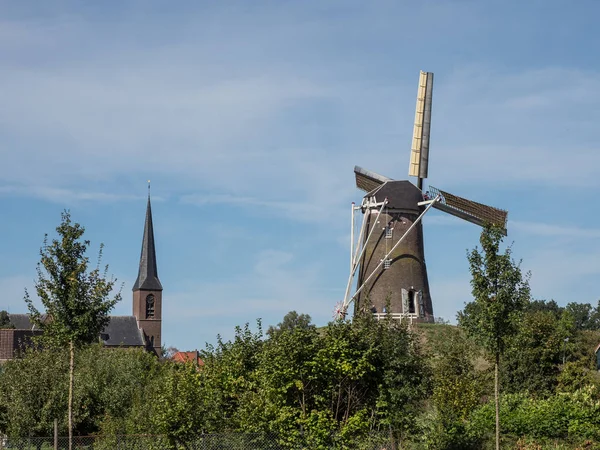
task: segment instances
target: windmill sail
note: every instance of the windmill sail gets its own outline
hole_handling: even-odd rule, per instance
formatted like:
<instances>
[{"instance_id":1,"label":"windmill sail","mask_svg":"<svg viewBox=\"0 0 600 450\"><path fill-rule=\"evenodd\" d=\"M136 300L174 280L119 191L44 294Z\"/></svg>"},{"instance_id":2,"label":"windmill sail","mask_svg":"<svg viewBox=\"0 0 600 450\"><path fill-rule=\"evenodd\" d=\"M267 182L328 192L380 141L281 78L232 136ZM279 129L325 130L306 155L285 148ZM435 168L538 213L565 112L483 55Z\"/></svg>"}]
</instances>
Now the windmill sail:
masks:
<instances>
[{"instance_id":1,"label":"windmill sail","mask_svg":"<svg viewBox=\"0 0 600 450\"><path fill-rule=\"evenodd\" d=\"M433 73L420 71L420 75L416 106L415 120L411 150L411 156L409 170L409 176L414 176L420 179L427 178L428 174L428 165L432 102L433 78Z\"/></svg>"},{"instance_id":2,"label":"windmill sail","mask_svg":"<svg viewBox=\"0 0 600 450\"><path fill-rule=\"evenodd\" d=\"M366 192L370 192L378 187L388 181L393 181L392 179L368 170L362 168L356 165L354 169L356 180L356 186L360 189Z\"/></svg>"},{"instance_id":3,"label":"windmill sail","mask_svg":"<svg viewBox=\"0 0 600 450\"><path fill-rule=\"evenodd\" d=\"M478 225L483 226L490 224L501 228L506 236L507 216L508 212L504 210L496 208L479 203L454 195L431 186L429 186L429 191L432 197L440 196L440 200L434 203L433 207L440 210Z\"/></svg>"}]
</instances>

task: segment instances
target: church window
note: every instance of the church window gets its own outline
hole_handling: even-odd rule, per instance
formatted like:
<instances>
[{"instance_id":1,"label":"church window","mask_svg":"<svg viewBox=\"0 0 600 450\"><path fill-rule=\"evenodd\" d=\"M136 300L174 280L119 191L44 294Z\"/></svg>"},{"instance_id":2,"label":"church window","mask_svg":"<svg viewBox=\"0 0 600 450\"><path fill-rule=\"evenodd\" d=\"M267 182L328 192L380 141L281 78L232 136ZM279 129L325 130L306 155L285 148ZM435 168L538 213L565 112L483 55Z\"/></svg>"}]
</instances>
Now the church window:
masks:
<instances>
[{"instance_id":1,"label":"church window","mask_svg":"<svg viewBox=\"0 0 600 450\"><path fill-rule=\"evenodd\" d=\"M155 299L154 295L151 294L146 297L146 318L154 318L155 314Z\"/></svg>"}]
</instances>

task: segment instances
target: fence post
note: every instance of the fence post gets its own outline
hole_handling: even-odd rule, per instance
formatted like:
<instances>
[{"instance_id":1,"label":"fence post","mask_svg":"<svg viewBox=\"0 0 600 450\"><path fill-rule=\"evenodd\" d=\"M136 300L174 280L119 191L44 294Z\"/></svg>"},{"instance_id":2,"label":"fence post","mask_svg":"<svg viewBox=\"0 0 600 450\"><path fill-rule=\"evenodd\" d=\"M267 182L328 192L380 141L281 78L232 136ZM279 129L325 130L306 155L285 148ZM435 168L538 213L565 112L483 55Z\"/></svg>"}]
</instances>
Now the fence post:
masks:
<instances>
[{"instance_id":1,"label":"fence post","mask_svg":"<svg viewBox=\"0 0 600 450\"><path fill-rule=\"evenodd\" d=\"M58 421L55 417L54 422L54 450L58 450Z\"/></svg>"}]
</instances>

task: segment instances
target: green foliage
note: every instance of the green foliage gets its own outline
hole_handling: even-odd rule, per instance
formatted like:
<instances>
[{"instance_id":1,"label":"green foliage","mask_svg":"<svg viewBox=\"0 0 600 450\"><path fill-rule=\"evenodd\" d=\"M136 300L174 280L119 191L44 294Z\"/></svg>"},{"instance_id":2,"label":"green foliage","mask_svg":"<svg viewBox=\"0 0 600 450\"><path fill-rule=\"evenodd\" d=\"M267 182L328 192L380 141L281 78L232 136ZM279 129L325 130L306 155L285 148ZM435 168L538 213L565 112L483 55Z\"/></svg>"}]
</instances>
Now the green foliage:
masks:
<instances>
[{"instance_id":1,"label":"green foliage","mask_svg":"<svg viewBox=\"0 0 600 450\"><path fill-rule=\"evenodd\" d=\"M49 243L47 234L40 252L41 259L37 267L38 277L35 286L36 292L46 312L47 321L35 306L27 290L25 298L33 322L44 331L43 338L46 345L65 346L71 343L78 345L97 341L100 332L109 322L108 314L121 297L119 292L112 299L108 299L117 280L107 280L108 265L102 273L100 269L102 253L102 245L99 254L97 268L88 272L89 259L85 254L90 242L81 240L85 230L80 224L72 223L69 212L62 212L62 222L56 229L59 238Z\"/></svg>"},{"instance_id":2,"label":"green foliage","mask_svg":"<svg viewBox=\"0 0 600 450\"><path fill-rule=\"evenodd\" d=\"M297 328L303 329L308 328L315 328L315 325L311 324L311 319L310 315L304 314L299 314L295 311L291 311L284 316L283 321L276 326L270 326L267 331L267 335L271 337L283 331L289 330L293 330Z\"/></svg>"},{"instance_id":3,"label":"green foliage","mask_svg":"<svg viewBox=\"0 0 600 450\"><path fill-rule=\"evenodd\" d=\"M566 361L577 362L587 369L594 370L597 368L596 356L593 352L600 343L600 330L583 330L573 334L569 340L567 348Z\"/></svg>"},{"instance_id":4,"label":"green foliage","mask_svg":"<svg viewBox=\"0 0 600 450\"><path fill-rule=\"evenodd\" d=\"M256 380L255 373L260 364L260 355L263 345L262 323L258 320L256 333L252 331L247 323L244 327L236 327L234 340L225 342L219 336L217 347L208 346L206 350L200 353L205 364L203 368L201 381L207 413L205 417L205 430L210 432L235 431L245 429L247 419L242 411L253 408L247 406L247 399L252 397L256 390Z\"/></svg>"},{"instance_id":5,"label":"green foliage","mask_svg":"<svg viewBox=\"0 0 600 450\"><path fill-rule=\"evenodd\" d=\"M279 328L264 344L259 365L253 377L253 393L245 396L240 408L242 429L249 431L270 431L282 437L282 444L293 446L301 443L307 448L344 448L374 432L392 432L400 439L414 429L414 419L419 403L426 395L430 374L420 355L417 343L406 328L393 321L377 322L369 315L356 317L353 322L334 322L319 330L305 322Z\"/></svg>"},{"instance_id":6,"label":"green foliage","mask_svg":"<svg viewBox=\"0 0 600 450\"><path fill-rule=\"evenodd\" d=\"M519 319L528 302L530 292L527 274L524 278L519 265L512 260L510 246L503 253L499 253L502 240L501 230L492 227L483 229L480 240L483 254L476 247L467 255L472 276L471 284L474 301L467 304L463 312L459 313L459 324L466 330L468 334L475 337L480 344L490 355L494 356L503 352L507 344L507 340L518 331Z\"/></svg>"},{"instance_id":7,"label":"green foliage","mask_svg":"<svg viewBox=\"0 0 600 450\"><path fill-rule=\"evenodd\" d=\"M438 420L445 426L466 420L471 411L476 407L483 392L482 375L476 372L473 357L478 351L472 343L466 339L461 329L455 328L446 334L446 339L440 343L435 349L437 356L434 363L433 394L432 399L439 416Z\"/></svg>"},{"instance_id":8,"label":"green foliage","mask_svg":"<svg viewBox=\"0 0 600 450\"><path fill-rule=\"evenodd\" d=\"M503 389L508 392L526 392L536 396L545 396L551 394L555 389L565 345L563 331L560 326L560 321L554 312L546 310L532 310L524 314L516 334L507 340L508 345L502 359L503 373L502 381Z\"/></svg>"},{"instance_id":9,"label":"green foliage","mask_svg":"<svg viewBox=\"0 0 600 450\"><path fill-rule=\"evenodd\" d=\"M576 330L600 330L600 300L596 309L594 309L590 303L578 303L572 302L567 304L565 310L570 312L574 319Z\"/></svg>"},{"instance_id":10,"label":"green foliage","mask_svg":"<svg viewBox=\"0 0 600 450\"><path fill-rule=\"evenodd\" d=\"M518 437L526 436L541 439L559 439L576 441L591 440L595 442L600 442L600 399L597 391L591 386L571 393L561 393L545 399L535 399L523 394L508 394L502 397L500 405L505 433ZM492 431L494 426L494 406L491 402L474 411L469 424L471 434L483 435Z\"/></svg>"},{"instance_id":11,"label":"green foliage","mask_svg":"<svg viewBox=\"0 0 600 450\"><path fill-rule=\"evenodd\" d=\"M6 362L0 375L0 408L3 412L0 422L0 432L12 436L51 436L54 418L64 418L66 410L68 365L68 360L64 352L56 350L43 352L30 351L22 358Z\"/></svg>"},{"instance_id":12,"label":"green foliage","mask_svg":"<svg viewBox=\"0 0 600 450\"><path fill-rule=\"evenodd\" d=\"M458 315L459 322L465 329L467 333L476 339L494 361L495 373L495 388L494 392L496 404L496 449L499 450L500 442L500 421L498 408L499 392L499 369L500 357L504 352L509 340L518 330L519 319L529 300L529 292L528 275L524 281L519 265L512 260L510 246L500 255L500 246L503 237L500 229L495 227L485 227L481 234L480 242L482 246L483 254L476 248L472 250L468 257L472 277L471 284L474 301L466 305L464 311Z\"/></svg>"},{"instance_id":13,"label":"green foliage","mask_svg":"<svg viewBox=\"0 0 600 450\"><path fill-rule=\"evenodd\" d=\"M12 436L52 436L53 422L55 418L59 420L59 432L64 434L68 426L66 421L68 386L68 352L64 349L53 349L42 351L29 350L22 358L8 361L0 374L0 424L0 432ZM122 419L128 416L134 400L158 365L156 358L139 349L108 350L99 345L93 345L82 349L76 356L75 375L78 380L74 392L74 430L76 434L87 435L97 432L104 422Z\"/></svg>"},{"instance_id":14,"label":"green foliage","mask_svg":"<svg viewBox=\"0 0 600 450\"><path fill-rule=\"evenodd\" d=\"M10 322L10 320L8 312L4 310L0 310L0 329L14 328Z\"/></svg>"},{"instance_id":15,"label":"green foliage","mask_svg":"<svg viewBox=\"0 0 600 450\"><path fill-rule=\"evenodd\" d=\"M489 364L481 356L484 352L459 326L419 324L413 333L396 320L375 321L371 315L359 315L352 321L333 322L317 330L308 320L295 320L307 316L291 314L263 337L260 322L255 332L248 326L238 327L231 342L218 339L218 344L202 352L203 367L160 360L138 349L109 350L99 345L85 346L75 355L74 434L102 434L97 448L118 448L120 434L161 434L162 439L144 443L145 448L187 448L205 433L251 433L255 442L272 435L283 448L329 449L389 448L392 441L399 448L466 449L488 448L493 440L495 409L488 400L491 389ZM515 356L518 370L505 376L531 390L503 396L500 402L506 448L525 448L526 442L548 443L548 449L560 444L572 449L576 443L597 442L600 416L597 374L576 355L589 353L597 332L572 330L570 359L564 367L556 358L556 345L573 322L542 308L532 308L522 317L516 339L507 339L505 362ZM16 436L51 435L53 418L59 418L59 433L66 431L68 365L66 348L42 351L28 350L23 358L8 362L0 374L0 432ZM536 358L562 368L556 377L558 393L549 388L542 396L532 391L538 381L528 379L527 366L537 363ZM540 377L539 373L531 370L531 377ZM526 354L517 359L519 350Z\"/></svg>"}]
</instances>

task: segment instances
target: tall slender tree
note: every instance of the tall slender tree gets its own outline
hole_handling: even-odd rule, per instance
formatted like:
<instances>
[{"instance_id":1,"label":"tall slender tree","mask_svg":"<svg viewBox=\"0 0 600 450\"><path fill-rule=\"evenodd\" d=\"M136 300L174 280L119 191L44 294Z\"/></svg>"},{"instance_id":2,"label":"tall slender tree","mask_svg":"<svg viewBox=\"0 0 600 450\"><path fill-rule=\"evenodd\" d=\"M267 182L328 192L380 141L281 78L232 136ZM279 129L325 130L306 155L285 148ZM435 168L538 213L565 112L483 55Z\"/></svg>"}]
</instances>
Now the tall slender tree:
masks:
<instances>
[{"instance_id":1,"label":"tall slender tree","mask_svg":"<svg viewBox=\"0 0 600 450\"><path fill-rule=\"evenodd\" d=\"M483 346L494 365L495 377L496 441L496 449L500 449L499 385L499 371L500 359L506 347L509 337L518 332L519 319L529 300L530 294L529 281L530 273L523 275L519 264L512 259L510 246L501 254L500 249L503 238L502 231L495 227L485 227L480 238L482 250L477 247L467 254L472 277L471 284L474 301L467 304L463 312L458 315L459 324Z\"/></svg>"},{"instance_id":2,"label":"tall slender tree","mask_svg":"<svg viewBox=\"0 0 600 450\"><path fill-rule=\"evenodd\" d=\"M33 323L44 331L41 339L45 347L69 347L69 377L68 418L69 450L72 449L73 415L74 356L76 347L98 341L101 330L108 325L110 319L108 314L121 297L120 291L111 296L116 282L115 278L107 279L108 265L101 270L103 245L101 243L96 268L88 272L89 258L85 255L90 242L82 239L85 229L79 223L72 223L69 211L64 211L61 216L63 221L56 229L59 237L48 243L48 235L45 236L43 246L40 250L41 259L37 266L37 280L35 284L35 290L45 310L45 315L38 310L28 292L25 292L25 298Z\"/></svg>"}]
</instances>

